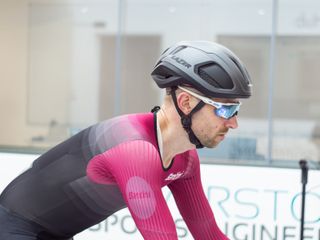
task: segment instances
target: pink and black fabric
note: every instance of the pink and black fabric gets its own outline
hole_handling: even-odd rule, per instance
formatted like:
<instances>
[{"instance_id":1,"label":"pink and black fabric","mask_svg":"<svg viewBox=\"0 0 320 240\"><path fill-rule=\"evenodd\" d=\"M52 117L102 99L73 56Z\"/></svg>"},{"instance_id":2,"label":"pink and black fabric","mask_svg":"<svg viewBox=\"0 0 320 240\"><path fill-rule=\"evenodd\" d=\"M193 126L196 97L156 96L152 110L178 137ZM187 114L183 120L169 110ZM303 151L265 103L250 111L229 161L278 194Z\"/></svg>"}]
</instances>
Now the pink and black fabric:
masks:
<instances>
[{"instance_id":1,"label":"pink and black fabric","mask_svg":"<svg viewBox=\"0 0 320 240\"><path fill-rule=\"evenodd\" d=\"M200 175L200 165L198 156L195 150L185 152L174 157L169 167L165 168L162 164L157 141L156 117L155 113L147 113L120 116L94 125L84 130L40 156L27 171L23 173L9 184L0 197L0 204L11 211L20 216L42 226L50 232L62 236L70 237L98 223L124 207L128 207L136 224L144 239L153 240L172 240L178 239L174 222L161 190L164 186L168 186L172 193L182 216L194 238L206 240L210 239L221 240L229 239L219 229L216 223L210 206L203 191Z\"/></svg>"}]
</instances>

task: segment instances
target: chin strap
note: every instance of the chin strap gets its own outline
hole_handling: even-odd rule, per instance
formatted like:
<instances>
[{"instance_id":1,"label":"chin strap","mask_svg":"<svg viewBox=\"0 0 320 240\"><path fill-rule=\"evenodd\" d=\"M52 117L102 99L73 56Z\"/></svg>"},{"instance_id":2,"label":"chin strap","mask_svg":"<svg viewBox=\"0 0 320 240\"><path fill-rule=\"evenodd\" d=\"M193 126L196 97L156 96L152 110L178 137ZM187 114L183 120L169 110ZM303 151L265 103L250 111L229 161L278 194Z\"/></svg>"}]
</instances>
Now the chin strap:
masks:
<instances>
[{"instance_id":1,"label":"chin strap","mask_svg":"<svg viewBox=\"0 0 320 240\"><path fill-rule=\"evenodd\" d=\"M189 137L190 142L196 146L197 149L202 148L204 147L194 133L191 128L192 124L192 115L203 107L206 104L202 101L200 101L192 110L188 115L185 115L178 106L177 101L176 95L175 90L176 92L177 87L172 87L171 91L171 95L176 109L181 118L181 123L184 129L187 133Z\"/></svg>"}]
</instances>

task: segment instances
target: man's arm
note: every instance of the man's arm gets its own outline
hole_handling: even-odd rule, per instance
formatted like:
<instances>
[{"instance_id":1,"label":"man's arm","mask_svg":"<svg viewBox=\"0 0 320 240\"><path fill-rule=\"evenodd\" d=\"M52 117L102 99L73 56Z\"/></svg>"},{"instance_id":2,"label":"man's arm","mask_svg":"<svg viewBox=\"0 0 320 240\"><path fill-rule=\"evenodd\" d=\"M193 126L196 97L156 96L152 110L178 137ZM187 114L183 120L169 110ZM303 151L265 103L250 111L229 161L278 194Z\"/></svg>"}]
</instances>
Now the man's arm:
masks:
<instances>
[{"instance_id":1,"label":"man's arm","mask_svg":"<svg viewBox=\"0 0 320 240\"><path fill-rule=\"evenodd\" d=\"M190 153L189 158L193 158L188 161L194 161L193 164L192 174L183 179L180 179L170 184L169 187L174 197L179 210L191 233L196 240L226 240L228 239L221 231L217 225L212 210L203 190L200 175L200 166L198 157L196 153Z\"/></svg>"},{"instance_id":2,"label":"man's arm","mask_svg":"<svg viewBox=\"0 0 320 240\"><path fill-rule=\"evenodd\" d=\"M144 141L132 141L123 143L91 160L87 170L88 175L90 179L96 182L106 184L112 183L117 184L120 189L124 199L135 222L144 239L149 240L176 240L178 239L174 222L161 190L161 175L163 172L160 159L157 151L153 145Z\"/></svg>"}]
</instances>

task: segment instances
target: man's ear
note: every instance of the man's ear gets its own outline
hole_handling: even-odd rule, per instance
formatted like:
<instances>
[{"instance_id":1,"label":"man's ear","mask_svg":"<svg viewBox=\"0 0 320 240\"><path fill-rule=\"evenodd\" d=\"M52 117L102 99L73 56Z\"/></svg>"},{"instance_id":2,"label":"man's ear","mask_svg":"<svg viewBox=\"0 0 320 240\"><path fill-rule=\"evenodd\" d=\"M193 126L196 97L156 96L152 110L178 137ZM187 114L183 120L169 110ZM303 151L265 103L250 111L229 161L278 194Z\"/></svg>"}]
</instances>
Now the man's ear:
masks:
<instances>
[{"instance_id":1,"label":"man's ear","mask_svg":"<svg viewBox=\"0 0 320 240\"><path fill-rule=\"evenodd\" d=\"M193 101L194 101L193 97L188 94L189 93L183 92L179 92L181 93L177 94L177 102L178 106L182 112L186 115L188 115L192 110L194 106L192 105L194 105Z\"/></svg>"}]
</instances>

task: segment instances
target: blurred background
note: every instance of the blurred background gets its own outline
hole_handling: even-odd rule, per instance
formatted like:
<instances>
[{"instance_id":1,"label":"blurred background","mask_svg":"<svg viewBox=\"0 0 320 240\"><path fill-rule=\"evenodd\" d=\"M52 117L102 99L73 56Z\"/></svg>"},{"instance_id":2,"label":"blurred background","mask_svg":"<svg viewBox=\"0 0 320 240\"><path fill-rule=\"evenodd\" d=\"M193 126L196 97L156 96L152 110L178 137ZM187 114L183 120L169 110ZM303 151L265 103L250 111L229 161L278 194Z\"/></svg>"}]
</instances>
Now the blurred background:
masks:
<instances>
[{"instance_id":1,"label":"blurred background","mask_svg":"<svg viewBox=\"0 0 320 240\"><path fill-rule=\"evenodd\" d=\"M207 162L211 161L232 164L266 165L295 167L298 160L304 158L312 161L313 167L318 168L320 156L320 96L319 92L320 40L320 2L316 0L143 0L0 0L0 112L0 145L3 152L23 152L40 153L84 128L99 121L124 113L145 112L161 102L163 92L157 88L150 76L152 68L162 51L173 43L183 40L208 40L224 44L238 55L247 66L254 84L254 96L249 100L245 100L239 116L239 127L215 151L201 150L202 161Z\"/></svg>"},{"instance_id":2,"label":"blurred background","mask_svg":"<svg viewBox=\"0 0 320 240\"><path fill-rule=\"evenodd\" d=\"M298 239L301 202L299 160L306 159L311 169L307 191L306 208L307 239L320 239L320 184L320 83L319 79L320 55L320 0L0 0L0 162L0 191L19 173L26 169L37 156L58 143L95 123L121 114L150 111L152 107L161 103L164 91L157 88L150 75L155 62L163 50L180 40L206 40L221 43L237 54L247 67L254 85L254 95L248 100L244 100L239 116L239 128L230 132L229 136L215 149L203 149L199 151L205 190L220 227L232 240L263 240ZM109 219L77 236L77 240L98 239L141 239L128 211L124 210L114 215ZM164 192L165 196L172 210L180 239L192 239L168 192Z\"/></svg>"}]
</instances>

